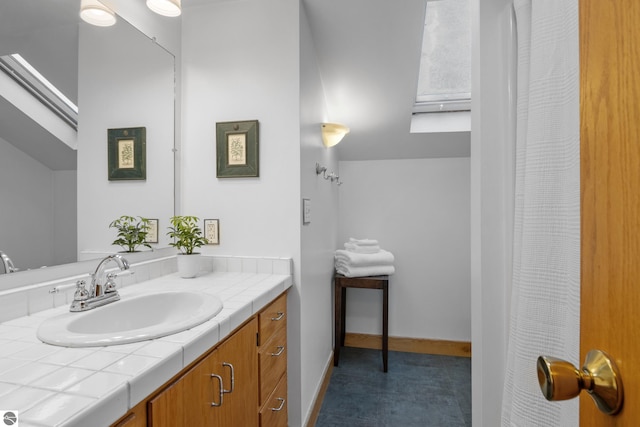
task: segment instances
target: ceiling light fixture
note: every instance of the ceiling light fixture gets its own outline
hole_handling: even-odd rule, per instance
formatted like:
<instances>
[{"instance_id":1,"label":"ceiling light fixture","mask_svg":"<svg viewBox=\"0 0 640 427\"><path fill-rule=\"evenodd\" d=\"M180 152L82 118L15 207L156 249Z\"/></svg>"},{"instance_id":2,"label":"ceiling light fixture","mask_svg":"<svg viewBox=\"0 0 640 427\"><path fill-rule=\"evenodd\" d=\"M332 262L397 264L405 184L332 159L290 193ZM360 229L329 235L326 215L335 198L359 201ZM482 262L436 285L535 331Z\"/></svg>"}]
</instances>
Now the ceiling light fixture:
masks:
<instances>
[{"instance_id":1,"label":"ceiling light fixture","mask_svg":"<svg viewBox=\"0 0 640 427\"><path fill-rule=\"evenodd\" d=\"M105 27L114 25L116 22L116 16L113 11L97 0L81 0L80 17L86 22L93 25Z\"/></svg>"},{"instance_id":2,"label":"ceiling light fixture","mask_svg":"<svg viewBox=\"0 0 640 427\"><path fill-rule=\"evenodd\" d=\"M331 147L337 145L350 130L349 128L341 124L335 123L322 123L322 137L325 147Z\"/></svg>"},{"instance_id":3,"label":"ceiling light fixture","mask_svg":"<svg viewBox=\"0 0 640 427\"><path fill-rule=\"evenodd\" d=\"M147 7L156 13L164 16L171 17L175 17L181 15L181 0L147 0L146 3Z\"/></svg>"}]
</instances>

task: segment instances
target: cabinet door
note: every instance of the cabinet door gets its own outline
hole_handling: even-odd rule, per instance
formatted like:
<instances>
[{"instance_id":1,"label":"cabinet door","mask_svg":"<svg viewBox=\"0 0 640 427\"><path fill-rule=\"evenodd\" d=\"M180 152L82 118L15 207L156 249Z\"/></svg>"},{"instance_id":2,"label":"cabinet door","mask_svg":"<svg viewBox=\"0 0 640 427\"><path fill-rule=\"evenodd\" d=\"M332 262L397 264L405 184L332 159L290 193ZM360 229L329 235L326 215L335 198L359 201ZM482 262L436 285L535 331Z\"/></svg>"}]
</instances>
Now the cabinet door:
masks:
<instances>
[{"instance_id":1,"label":"cabinet door","mask_svg":"<svg viewBox=\"0 0 640 427\"><path fill-rule=\"evenodd\" d=\"M224 427L233 426L252 427L258 425L257 401L258 389L258 374L256 345L257 327L257 320L254 319L227 339L208 356L192 368L179 379L150 401L148 406L150 427L204 427L211 426Z\"/></svg>"},{"instance_id":2,"label":"cabinet door","mask_svg":"<svg viewBox=\"0 0 640 427\"><path fill-rule=\"evenodd\" d=\"M182 388L180 381L170 386L149 402L148 406L149 418L149 423L151 427L168 427L171 425L178 425L181 418L179 407L179 398Z\"/></svg>"},{"instance_id":3,"label":"cabinet door","mask_svg":"<svg viewBox=\"0 0 640 427\"><path fill-rule=\"evenodd\" d=\"M112 424L112 427L147 427L146 417L142 417L137 414L133 412L130 412L124 417L120 420L114 424Z\"/></svg>"},{"instance_id":4,"label":"cabinet door","mask_svg":"<svg viewBox=\"0 0 640 427\"><path fill-rule=\"evenodd\" d=\"M113 424L112 423L111 427L147 427L147 419L146 402L141 402L133 408L126 414Z\"/></svg>"},{"instance_id":5,"label":"cabinet door","mask_svg":"<svg viewBox=\"0 0 640 427\"><path fill-rule=\"evenodd\" d=\"M150 427L179 427L183 426L196 427L212 426L214 421L214 414L212 410L212 402L218 402L219 383L211 376L212 370L212 360L214 352L191 369L180 379L150 401L148 407Z\"/></svg>"},{"instance_id":6,"label":"cabinet door","mask_svg":"<svg viewBox=\"0 0 640 427\"><path fill-rule=\"evenodd\" d=\"M214 415L214 425L222 427L231 426L258 427L258 366L256 346L257 336L257 320L254 318L241 329L219 346L212 356L212 372L222 377L225 391L223 395L223 402L221 406L212 408Z\"/></svg>"}]
</instances>

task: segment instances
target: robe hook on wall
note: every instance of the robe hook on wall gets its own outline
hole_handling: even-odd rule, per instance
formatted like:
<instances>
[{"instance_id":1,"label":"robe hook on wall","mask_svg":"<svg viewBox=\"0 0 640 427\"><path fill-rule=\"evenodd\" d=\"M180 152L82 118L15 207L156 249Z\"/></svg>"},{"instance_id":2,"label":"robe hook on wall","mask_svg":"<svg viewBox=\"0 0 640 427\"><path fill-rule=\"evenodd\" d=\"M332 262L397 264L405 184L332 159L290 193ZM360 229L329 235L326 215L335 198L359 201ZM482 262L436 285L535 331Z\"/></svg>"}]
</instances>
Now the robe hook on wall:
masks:
<instances>
[{"instance_id":1,"label":"robe hook on wall","mask_svg":"<svg viewBox=\"0 0 640 427\"><path fill-rule=\"evenodd\" d=\"M332 170L328 175L327 172L327 168L317 163L316 164L316 174L318 175L322 174L323 178L326 180L330 180L332 183L336 181L337 185L342 185L343 183L340 179L338 175L336 175Z\"/></svg>"}]
</instances>

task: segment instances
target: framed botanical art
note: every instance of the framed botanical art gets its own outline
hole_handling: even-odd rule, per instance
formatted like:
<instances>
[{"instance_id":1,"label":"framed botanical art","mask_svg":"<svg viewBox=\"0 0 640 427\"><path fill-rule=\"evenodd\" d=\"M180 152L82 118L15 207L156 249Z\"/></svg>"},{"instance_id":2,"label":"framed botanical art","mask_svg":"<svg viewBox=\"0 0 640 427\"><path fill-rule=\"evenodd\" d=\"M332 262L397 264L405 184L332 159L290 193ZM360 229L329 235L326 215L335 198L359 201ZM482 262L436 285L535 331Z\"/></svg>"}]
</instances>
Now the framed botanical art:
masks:
<instances>
[{"instance_id":1,"label":"framed botanical art","mask_svg":"<svg viewBox=\"0 0 640 427\"><path fill-rule=\"evenodd\" d=\"M257 120L249 121L223 122L216 123L216 154L217 178L259 177L259 124Z\"/></svg>"},{"instance_id":2,"label":"framed botanical art","mask_svg":"<svg viewBox=\"0 0 640 427\"><path fill-rule=\"evenodd\" d=\"M146 127L138 127L136 128L128 128L108 129L108 180L146 180Z\"/></svg>"}]
</instances>

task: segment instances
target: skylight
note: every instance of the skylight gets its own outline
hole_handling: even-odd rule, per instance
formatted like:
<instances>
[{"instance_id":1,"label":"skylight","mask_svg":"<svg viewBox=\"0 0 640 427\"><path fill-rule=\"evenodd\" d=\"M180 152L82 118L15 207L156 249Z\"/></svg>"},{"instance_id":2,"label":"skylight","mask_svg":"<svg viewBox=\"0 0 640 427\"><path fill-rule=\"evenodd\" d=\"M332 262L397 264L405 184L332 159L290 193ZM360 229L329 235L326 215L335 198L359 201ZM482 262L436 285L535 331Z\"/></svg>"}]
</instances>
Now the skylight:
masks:
<instances>
[{"instance_id":1,"label":"skylight","mask_svg":"<svg viewBox=\"0 0 640 427\"><path fill-rule=\"evenodd\" d=\"M418 86L414 112L463 111L470 111L471 87L471 41L469 0L427 0L422 53Z\"/></svg>"},{"instance_id":2,"label":"skylight","mask_svg":"<svg viewBox=\"0 0 640 427\"><path fill-rule=\"evenodd\" d=\"M51 110L63 120L75 129L77 129L78 115L78 107L50 82L19 54L8 55L0 56L0 68Z\"/></svg>"}]
</instances>

